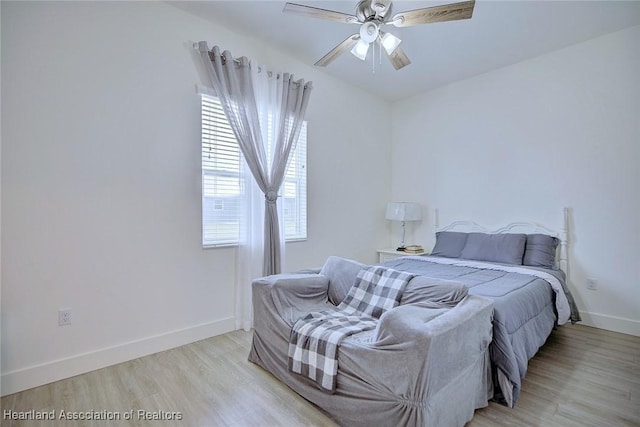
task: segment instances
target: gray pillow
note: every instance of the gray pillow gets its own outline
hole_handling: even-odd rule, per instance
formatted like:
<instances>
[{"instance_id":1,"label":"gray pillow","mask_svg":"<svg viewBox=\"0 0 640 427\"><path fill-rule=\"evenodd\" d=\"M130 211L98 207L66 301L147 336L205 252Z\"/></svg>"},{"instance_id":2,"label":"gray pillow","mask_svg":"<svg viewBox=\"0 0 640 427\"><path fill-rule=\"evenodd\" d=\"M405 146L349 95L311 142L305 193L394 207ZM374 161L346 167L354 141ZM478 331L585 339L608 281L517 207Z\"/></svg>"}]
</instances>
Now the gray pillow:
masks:
<instances>
[{"instance_id":1,"label":"gray pillow","mask_svg":"<svg viewBox=\"0 0 640 427\"><path fill-rule=\"evenodd\" d=\"M431 253L432 256L436 256L452 258L459 258L467 240L468 233L443 231L445 232L436 232L436 243Z\"/></svg>"},{"instance_id":2,"label":"gray pillow","mask_svg":"<svg viewBox=\"0 0 640 427\"><path fill-rule=\"evenodd\" d=\"M320 272L320 274L329 278L328 296L329 300L332 304L337 305L343 300L354 283L359 272L366 265L356 261L334 256L330 256L325 263Z\"/></svg>"},{"instance_id":3,"label":"gray pillow","mask_svg":"<svg viewBox=\"0 0 640 427\"><path fill-rule=\"evenodd\" d=\"M542 234L532 234L527 236L525 250L523 260L523 265L548 268L549 269L555 268L556 250L560 240L558 238Z\"/></svg>"},{"instance_id":4,"label":"gray pillow","mask_svg":"<svg viewBox=\"0 0 640 427\"><path fill-rule=\"evenodd\" d=\"M517 265L522 265L526 239L526 234L499 234L469 233L468 237L460 257L465 259L495 262Z\"/></svg>"}]
</instances>

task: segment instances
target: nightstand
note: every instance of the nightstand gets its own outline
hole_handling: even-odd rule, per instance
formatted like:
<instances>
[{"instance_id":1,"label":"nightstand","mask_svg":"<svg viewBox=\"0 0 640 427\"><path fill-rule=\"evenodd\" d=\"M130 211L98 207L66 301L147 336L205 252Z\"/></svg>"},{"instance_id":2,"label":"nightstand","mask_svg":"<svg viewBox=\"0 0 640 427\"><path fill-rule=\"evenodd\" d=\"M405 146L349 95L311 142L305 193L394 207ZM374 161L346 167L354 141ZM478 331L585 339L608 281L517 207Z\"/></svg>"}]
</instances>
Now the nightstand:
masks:
<instances>
[{"instance_id":1,"label":"nightstand","mask_svg":"<svg viewBox=\"0 0 640 427\"><path fill-rule=\"evenodd\" d=\"M379 257L379 262L384 262L388 261L404 256L426 256L430 254L428 252L416 253L398 251L393 248L386 248L377 250Z\"/></svg>"}]
</instances>

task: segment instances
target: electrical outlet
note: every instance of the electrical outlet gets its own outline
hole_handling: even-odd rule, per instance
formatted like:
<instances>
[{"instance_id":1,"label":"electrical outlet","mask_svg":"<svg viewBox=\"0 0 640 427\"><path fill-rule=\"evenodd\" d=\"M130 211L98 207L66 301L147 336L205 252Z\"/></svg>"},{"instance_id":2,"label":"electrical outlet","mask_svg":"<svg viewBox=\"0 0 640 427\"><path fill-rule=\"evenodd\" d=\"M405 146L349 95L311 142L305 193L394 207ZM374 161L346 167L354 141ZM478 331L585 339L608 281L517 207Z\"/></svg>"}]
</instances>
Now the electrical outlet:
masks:
<instances>
[{"instance_id":1,"label":"electrical outlet","mask_svg":"<svg viewBox=\"0 0 640 427\"><path fill-rule=\"evenodd\" d=\"M587 289L592 290L597 290L597 283L598 285L597 279L593 278L587 278Z\"/></svg>"},{"instance_id":2,"label":"electrical outlet","mask_svg":"<svg viewBox=\"0 0 640 427\"><path fill-rule=\"evenodd\" d=\"M59 326L63 326L70 325L72 322L72 310L70 309L62 309L58 311L58 324Z\"/></svg>"}]
</instances>

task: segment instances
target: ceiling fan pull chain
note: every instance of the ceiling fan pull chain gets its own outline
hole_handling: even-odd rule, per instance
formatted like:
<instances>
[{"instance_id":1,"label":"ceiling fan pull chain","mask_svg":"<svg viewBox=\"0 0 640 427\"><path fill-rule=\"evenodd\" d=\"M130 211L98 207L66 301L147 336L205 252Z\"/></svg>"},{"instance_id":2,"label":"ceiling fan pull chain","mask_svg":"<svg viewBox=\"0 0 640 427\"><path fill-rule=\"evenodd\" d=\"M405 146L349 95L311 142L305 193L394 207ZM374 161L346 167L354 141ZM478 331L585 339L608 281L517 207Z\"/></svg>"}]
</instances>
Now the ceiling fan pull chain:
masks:
<instances>
[{"instance_id":1,"label":"ceiling fan pull chain","mask_svg":"<svg viewBox=\"0 0 640 427\"><path fill-rule=\"evenodd\" d=\"M375 42L371 43L372 47L373 45L372 58L372 74L375 74Z\"/></svg>"}]
</instances>

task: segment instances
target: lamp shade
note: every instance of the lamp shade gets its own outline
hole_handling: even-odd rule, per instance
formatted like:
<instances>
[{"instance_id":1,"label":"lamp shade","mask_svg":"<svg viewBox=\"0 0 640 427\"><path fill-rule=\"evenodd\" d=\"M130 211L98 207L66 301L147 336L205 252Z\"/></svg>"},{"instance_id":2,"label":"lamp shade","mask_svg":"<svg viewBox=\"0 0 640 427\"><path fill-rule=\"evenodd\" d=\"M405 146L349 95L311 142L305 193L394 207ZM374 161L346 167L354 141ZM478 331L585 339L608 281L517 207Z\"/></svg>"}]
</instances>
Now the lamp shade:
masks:
<instances>
[{"instance_id":1,"label":"lamp shade","mask_svg":"<svg viewBox=\"0 0 640 427\"><path fill-rule=\"evenodd\" d=\"M386 50L387 54L391 55L397 48L401 42L399 38L390 33L384 33L381 38L381 43L384 49Z\"/></svg>"},{"instance_id":2,"label":"lamp shade","mask_svg":"<svg viewBox=\"0 0 640 427\"><path fill-rule=\"evenodd\" d=\"M366 56L369 49L369 43L365 42L361 38L353 48L352 47L351 53L355 56L363 61L366 59Z\"/></svg>"},{"instance_id":3,"label":"lamp shade","mask_svg":"<svg viewBox=\"0 0 640 427\"><path fill-rule=\"evenodd\" d=\"M418 203L404 202L389 202L387 206L386 213L386 219L390 220L401 221L417 221L421 219L421 207Z\"/></svg>"}]
</instances>

